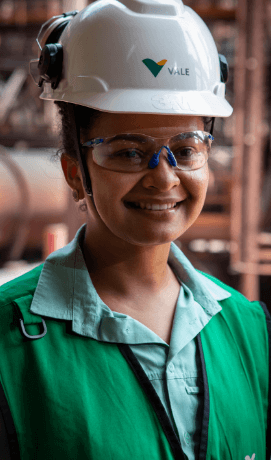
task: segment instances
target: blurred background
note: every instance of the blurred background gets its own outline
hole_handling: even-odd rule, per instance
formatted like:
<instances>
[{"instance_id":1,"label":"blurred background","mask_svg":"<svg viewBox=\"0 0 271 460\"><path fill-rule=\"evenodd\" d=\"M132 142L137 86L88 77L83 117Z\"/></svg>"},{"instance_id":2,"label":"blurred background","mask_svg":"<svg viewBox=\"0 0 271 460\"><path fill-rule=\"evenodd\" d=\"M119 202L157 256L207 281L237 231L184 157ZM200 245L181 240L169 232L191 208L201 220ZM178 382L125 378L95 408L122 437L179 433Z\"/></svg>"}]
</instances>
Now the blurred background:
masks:
<instances>
[{"instance_id":1,"label":"blurred background","mask_svg":"<svg viewBox=\"0 0 271 460\"><path fill-rule=\"evenodd\" d=\"M271 140L270 132L271 122L270 102L271 98L271 0L184 0L184 4L193 8L208 25L217 44L218 52L226 55L230 68L230 75L227 85L226 98L234 108L233 116L223 119L215 119L213 152L209 160L210 180L205 206L197 221L176 242L195 267L213 275L241 292L251 300L262 300L271 311ZM42 24L53 16L76 9L80 10L92 2L84 0L0 0L0 240L0 285L40 265L51 252L67 244L86 220L85 215L73 200L59 161L52 161L51 157L60 146L58 119L53 102L39 100L40 91L29 74L29 61L38 57L38 47L36 38Z\"/></svg>"}]
</instances>

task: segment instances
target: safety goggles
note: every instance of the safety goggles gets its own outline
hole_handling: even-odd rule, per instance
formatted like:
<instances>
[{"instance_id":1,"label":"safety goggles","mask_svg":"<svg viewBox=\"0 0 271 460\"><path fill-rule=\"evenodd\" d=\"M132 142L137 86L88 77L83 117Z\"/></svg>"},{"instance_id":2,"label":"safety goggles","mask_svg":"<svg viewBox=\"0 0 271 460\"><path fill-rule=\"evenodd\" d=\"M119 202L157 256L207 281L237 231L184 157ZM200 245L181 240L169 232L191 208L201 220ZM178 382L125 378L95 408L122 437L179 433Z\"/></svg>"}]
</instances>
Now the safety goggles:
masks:
<instances>
[{"instance_id":1,"label":"safety goggles","mask_svg":"<svg viewBox=\"0 0 271 460\"><path fill-rule=\"evenodd\" d=\"M104 138L96 138L88 141L80 146L84 148L91 148L93 160L97 165L109 170L121 172L138 172L148 168L154 169L159 163L159 156L164 147L167 152L167 160L172 167L184 171L196 170L202 168L208 160L212 142L214 138L210 133L202 131L193 131L178 134L168 139L168 143L161 147L161 143L164 142L165 138L155 138L147 135L134 133L132 134L126 133Z\"/></svg>"}]
</instances>

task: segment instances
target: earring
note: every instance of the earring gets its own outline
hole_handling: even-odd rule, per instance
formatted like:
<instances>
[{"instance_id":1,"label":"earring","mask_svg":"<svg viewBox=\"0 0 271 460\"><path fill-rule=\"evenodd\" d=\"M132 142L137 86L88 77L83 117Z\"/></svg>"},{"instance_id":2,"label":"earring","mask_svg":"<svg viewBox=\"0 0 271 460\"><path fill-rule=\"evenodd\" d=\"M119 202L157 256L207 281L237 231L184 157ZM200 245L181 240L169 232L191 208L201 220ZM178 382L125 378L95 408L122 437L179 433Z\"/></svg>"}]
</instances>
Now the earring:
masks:
<instances>
[{"instance_id":1,"label":"earring","mask_svg":"<svg viewBox=\"0 0 271 460\"><path fill-rule=\"evenodd\" d=\"M72 193L73 198L75 202L78 202L79 200L79 194L77 190L73 190Z\"/></svg>"}]
</instances>

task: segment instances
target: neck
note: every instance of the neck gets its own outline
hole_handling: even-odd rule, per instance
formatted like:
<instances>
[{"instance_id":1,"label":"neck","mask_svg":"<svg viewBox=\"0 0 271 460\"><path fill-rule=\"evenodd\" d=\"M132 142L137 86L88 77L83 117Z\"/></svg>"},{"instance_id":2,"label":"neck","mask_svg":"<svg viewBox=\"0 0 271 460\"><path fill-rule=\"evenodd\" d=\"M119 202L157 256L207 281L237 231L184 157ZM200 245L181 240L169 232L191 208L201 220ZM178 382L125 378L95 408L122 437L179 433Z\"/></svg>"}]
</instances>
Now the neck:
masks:
<instances>
[{"instance_id":1,"label":"neck","mask_svg":"<svg viewBox=\"0 0 271 460\"><path fill-rule=\"evenodd\" d=\"M140 246L132 244L114 236L110 238L102 238L100 234L94 231L93 227L87 225L85 237L83 245L83 251L85 262L94 285L109 290L113 293L121 294L127 297L131 296L140 289L144 292L145 289L150 295L158 294L162 287L167 285L172 275L169 267L167 263L170 249L170 243L148 246Z\"/></svg>"}]
</instances>

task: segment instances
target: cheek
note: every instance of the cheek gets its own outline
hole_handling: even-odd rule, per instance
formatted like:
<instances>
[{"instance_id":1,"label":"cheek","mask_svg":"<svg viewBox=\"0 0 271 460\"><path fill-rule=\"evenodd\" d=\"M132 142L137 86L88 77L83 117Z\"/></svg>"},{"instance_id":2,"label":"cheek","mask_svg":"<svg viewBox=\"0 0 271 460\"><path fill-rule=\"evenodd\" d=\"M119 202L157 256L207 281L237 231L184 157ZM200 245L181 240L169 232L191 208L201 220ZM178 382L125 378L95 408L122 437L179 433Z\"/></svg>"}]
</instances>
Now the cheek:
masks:
<instances>
[{"instance_id":1,"label":"cheek","mask_svg":"<svg viewBox=\"0 0 271 460\"><path fill-rule=\"evenodd\" d=\"M198 179L199 187L202 188L205 193L207 192L209 180L209 168L207 163L203 169L202 167L202 170L198 176Z\"/></svg>"},{"instance_id":2,"label":"cheek","mask_svg":"<svg viewBox=\"0 0 271 460\"><path fill-rule=\"evenodd\" d=\"M131 176L127 177L121 173L106 170L96 165L93 165L91 177L92 186L96 209L100 215L113 215L117 212L120 205L122 205L121 201L126 194L132 189L134 181L133 181Z\"/></svg>"},{"instance_id":3,"label":"cheek","mask_svg":"<svg viewBox=\"0 0 271 460\"><path fill-rule=\"evenodd\" d=\"M189 172L183 180L183 183L193 198L201 199L205 199L206 194L208 186L209 178L209 170L208 165L206 165L202 168L194 171Z\"/></svg>"}]
</instances>

